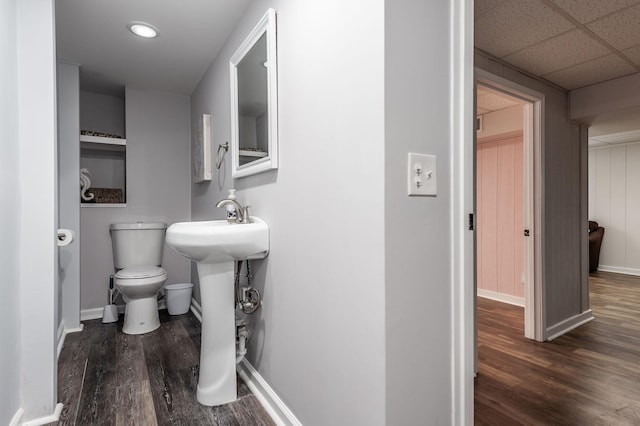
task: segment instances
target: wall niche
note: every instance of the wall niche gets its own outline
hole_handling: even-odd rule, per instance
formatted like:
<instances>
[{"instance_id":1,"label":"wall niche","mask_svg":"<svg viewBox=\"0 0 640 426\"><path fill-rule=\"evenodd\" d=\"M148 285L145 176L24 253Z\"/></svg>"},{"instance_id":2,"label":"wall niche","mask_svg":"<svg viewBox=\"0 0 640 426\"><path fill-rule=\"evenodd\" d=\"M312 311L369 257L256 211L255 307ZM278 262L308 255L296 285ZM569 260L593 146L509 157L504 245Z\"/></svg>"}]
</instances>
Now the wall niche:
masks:
<instances>
[{"instance_id":1,"label":"wall niche","mask_svg":"<svg viewBox=\"0 0 640 426\"><path fill-rule=\"evenodd\" d=\"M86 190L81 191L81 203L82 207L109 206L126 206L126 150L127 146L125 118L125 104L124 93L120 96L109 94L105 94L80 90L80 164L81 172L90 183L90 187Z\"/></svg>"}]
</instances>

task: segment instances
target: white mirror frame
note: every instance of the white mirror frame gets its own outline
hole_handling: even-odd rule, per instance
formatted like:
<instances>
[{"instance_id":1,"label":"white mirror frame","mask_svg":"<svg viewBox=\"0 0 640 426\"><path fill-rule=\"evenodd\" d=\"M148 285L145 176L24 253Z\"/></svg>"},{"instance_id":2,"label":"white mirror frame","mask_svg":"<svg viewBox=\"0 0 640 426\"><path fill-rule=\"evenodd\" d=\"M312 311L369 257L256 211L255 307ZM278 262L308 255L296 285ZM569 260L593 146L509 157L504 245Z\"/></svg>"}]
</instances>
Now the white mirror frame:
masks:
<instances>
[{"instance_id":1,"label":"white mirror frame","mask_svg":"<svg viewBox=\"0 0 640 426\"><path fill-rule=\"evenodd\" d=\"M269 8L267 12L237 50L230 60L231 116L232 174L233 179L251 175L278 168L278 121L277 80L276 31L276 14L274 9ZM240 166L239 155L239 122L238 99L238 79L237 66L261 37L266 33L267 55L267 97L268 119L268 156Z\"/></svg>"}]
</instances>

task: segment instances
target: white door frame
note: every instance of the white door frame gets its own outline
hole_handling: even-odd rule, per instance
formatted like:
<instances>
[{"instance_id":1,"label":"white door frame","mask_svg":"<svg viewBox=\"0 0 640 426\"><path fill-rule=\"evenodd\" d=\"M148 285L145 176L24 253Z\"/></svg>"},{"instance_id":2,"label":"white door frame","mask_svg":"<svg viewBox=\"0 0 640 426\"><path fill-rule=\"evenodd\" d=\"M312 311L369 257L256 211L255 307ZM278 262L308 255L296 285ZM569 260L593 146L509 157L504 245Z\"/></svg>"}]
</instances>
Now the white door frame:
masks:
<instances>
[{"instance_id":1,"label":"white door frame","mask_svg":"<svg viewBox=\"0 0 640 426\"><path fill-rule=\"evenodd\" d=\"M524 252L525 262L524 268L525 280L525 325L524 334L526 338L544 341L544 306L543 299L541 241L541 220L542 216L541 203L541 146L543 134L543 123L544 95L540 93L480 69L475 69L475 85L481 85L525 101L523 134L524 172L523 210L524 214L523 222L524 228L529 230L531 237L525 239L525 248ZM475 194L475 173L474 184L471 189Z\"/></svg>"}]
</instances>

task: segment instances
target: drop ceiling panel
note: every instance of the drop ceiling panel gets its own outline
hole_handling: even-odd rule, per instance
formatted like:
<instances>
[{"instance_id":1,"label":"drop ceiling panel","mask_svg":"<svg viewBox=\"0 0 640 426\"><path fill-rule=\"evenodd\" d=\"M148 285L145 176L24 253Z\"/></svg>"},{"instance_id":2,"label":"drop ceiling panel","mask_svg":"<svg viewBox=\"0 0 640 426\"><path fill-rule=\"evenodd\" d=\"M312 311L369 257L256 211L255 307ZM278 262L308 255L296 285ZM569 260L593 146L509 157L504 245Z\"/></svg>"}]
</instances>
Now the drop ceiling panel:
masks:
<instances>
[{"instance_id":1,"label":"drop ceiling panel","mask_svg":"<svg viewBox=\"0 0 640 426\"><path fill-rule=\"evenodd\" d=\"M640 45L631 48L623 51L622 53L630 59L640 66Z\"/></svg>"},{"instance_id":2,"label":"drop ceiling panel","mask_svg":"<svg viewBox=\"0 0 640 426\"><path fill-rule=\"evenodd\" d=\"M548 74L542 77L570 90L624 76L635 72L635 69L617 55L612 54L591 61Z\"/></svg>"},{"instance_id":3,"label":"drop ceiling panel","mask_svg":"<svg viewBox=\"0 0 640 426\"><path fill-rule=\"evenodd\" d=\"M566 68L609 54L609 50L601 44L590 37L580 30L574 30L541 42L535 45L526 48L514 54L505 57L504 60L518 67L526 70L536 75L541 75L546 74Z\"/></svg>"},{"instance_id":4,"label":"drop ceiling panel","mask_svg":"<svg viewBox=\"0 0 640 426\"><path fill-rule=\"evenodd\" d=\"M524 103L525 102L516 98L483 86L478 86L476 95L477 101L477 115L482 115L486 113L500 110Z\"/></svg>"},{"instance_id":5,"label":"drop ceiling panel","mask_svg":"<svg viewBox=\"0 0 640 426\"><path fill-rule=\"evenodd\" d=\"M618 12L588 24L587 27L596 34L605 40L618 50L623 50L640 44L640 4L635 6Z\"/></svg>"},{"instance_id":6,"label":"drop ceiling panel","mask_svg":"<svg viewBox=\"0 0 640 426\"><path fill-rule=\"evenodd\" d=\"M476 46L485 51L499 57L503 57L546 39L557 35L575 28L571 23L538 0L510 0L491 10L476 21Z\"/></svg>"},{"instance_id":7,"label":"drop ceiling panel","mask_svg":"<svg viewBox=\"0 0 640 426\"><path fill-rule=\"evenodd\" d=\"M585 24L629 6L640 3L638 0L550 0L554 3L582 23Z\"/></svg>"},{"instance_id":8,"label":"drop ceiling panel","mask_svg":"<svg viewBox=\"0 0 640 426\"><path fill-rule=\"evenodd\" d=\"M506 97L491 93L487 93L481 94L479 93L477 98L479 107L491 111L495 111L507 108L518 104L518 102L512 100Z\"/></svg>"},{"instance_id":9,"label":"drop ceiling panel","mask_svg":"<svg viewBox=\"0 0 640 426\"><path fill-rule=\"evenodd\" d=\"M477 19L484 14L488 12L492 9L506 2L508 0L484 0L480 1L474 1L474 18Z\"/></svg>"}]
</instances>

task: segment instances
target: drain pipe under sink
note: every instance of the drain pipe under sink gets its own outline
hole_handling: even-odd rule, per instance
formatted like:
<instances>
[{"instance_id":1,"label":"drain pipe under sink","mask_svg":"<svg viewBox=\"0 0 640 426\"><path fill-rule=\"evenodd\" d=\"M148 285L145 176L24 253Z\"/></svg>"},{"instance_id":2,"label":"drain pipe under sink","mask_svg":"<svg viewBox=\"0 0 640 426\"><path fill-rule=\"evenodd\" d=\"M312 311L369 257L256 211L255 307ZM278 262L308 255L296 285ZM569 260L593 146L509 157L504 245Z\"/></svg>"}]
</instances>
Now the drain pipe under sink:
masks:
<instances>
[{"instance_id":1,"label":"drain pipe under sink","mask_svg":"<svg viewBox=\"0 0 640 426\"><path fill-rule=\"evenodd\" d=\"M241 325L237 327L237 339L238 341L236 353L236 364L239 364L247 353L246 343L248 336L248 331L246 325Z\"/></svg>"}]
</instances>

